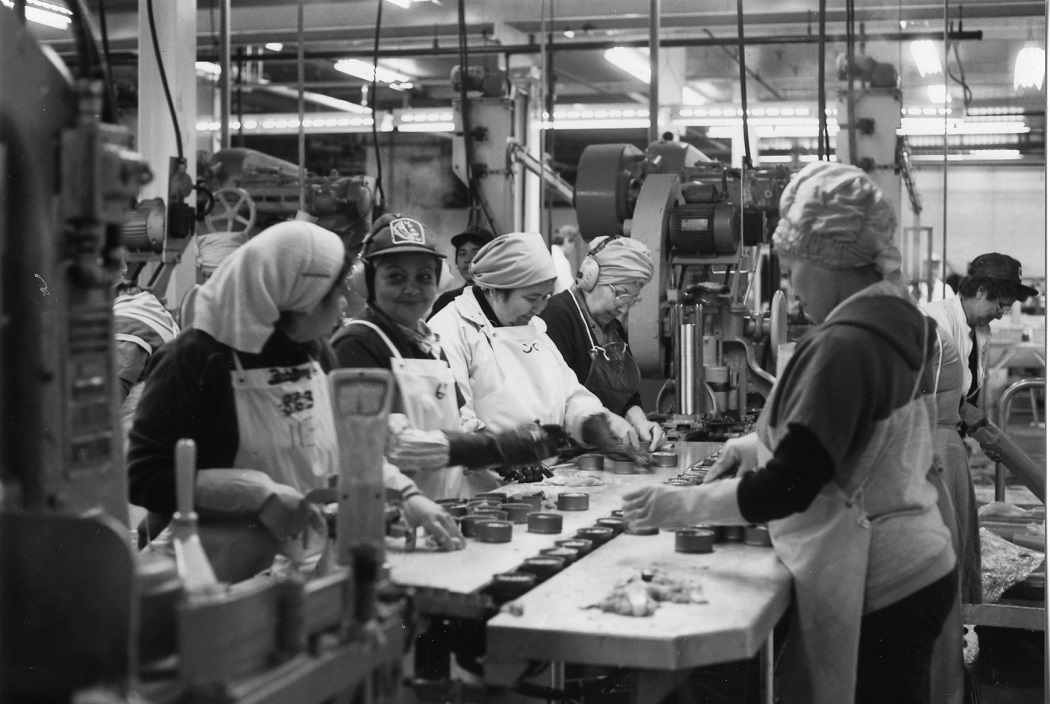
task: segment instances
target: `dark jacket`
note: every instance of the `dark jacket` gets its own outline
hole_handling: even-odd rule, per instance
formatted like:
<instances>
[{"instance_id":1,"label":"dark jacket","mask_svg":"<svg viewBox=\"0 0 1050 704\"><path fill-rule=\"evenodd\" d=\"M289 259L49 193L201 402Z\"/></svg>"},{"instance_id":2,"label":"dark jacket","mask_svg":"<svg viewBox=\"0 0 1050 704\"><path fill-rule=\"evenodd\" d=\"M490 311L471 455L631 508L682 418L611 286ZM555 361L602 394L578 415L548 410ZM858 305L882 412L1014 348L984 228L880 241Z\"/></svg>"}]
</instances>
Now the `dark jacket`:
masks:
<instances>
[{"instance_id":1,"label":"dark jacket","mask_svg":"<svg viewBox=\"0 0 1050 704\"><path fill-rule=\"evenodd\" d=\"M197 469L233 467L239 445L238 421L231 379L234 363L231 348L202 331L190 328L159 349L151 358L145 370L146 381L130 433L127 460L130 502L156 513L170 515L175 511L174 448L178 439L191 438L197 443ZM237 352L244 369L300 365L315 359L326 372L333 367L334 357L326 342L294 343L281 332L274 332L259 354Z\"/></svg>"},{"instance_id":2,"label":"dark jacket","mask_svg":"<svg viewBox=\"0 0 1050 704\"><path fill-rule=\"evenodd\" d=\"M568 365L575 373L581 384L585 384L592 362L590 354L591 342L586 326L572 298L572 289L554 295L539 316L547 323L547 335L552 339ZM622 408L607 409L621 416L632 406L642 406L640 394L636 391ZM608 326L626 343L628 334L619 320L614 319Z\"/></svg>"},{"instance_id":3,"label":"dark jacket","mask_svg":"<svg viewBox=\"0 0 1050 704\"><path fill-rule=\"evenodd\" d=\"M467 285L465 285L445 292L439 295L432 307L430 314L427 317L428 320L434 316L438 312L453 301L466 289Z\"/></svg>"}]
</instances>

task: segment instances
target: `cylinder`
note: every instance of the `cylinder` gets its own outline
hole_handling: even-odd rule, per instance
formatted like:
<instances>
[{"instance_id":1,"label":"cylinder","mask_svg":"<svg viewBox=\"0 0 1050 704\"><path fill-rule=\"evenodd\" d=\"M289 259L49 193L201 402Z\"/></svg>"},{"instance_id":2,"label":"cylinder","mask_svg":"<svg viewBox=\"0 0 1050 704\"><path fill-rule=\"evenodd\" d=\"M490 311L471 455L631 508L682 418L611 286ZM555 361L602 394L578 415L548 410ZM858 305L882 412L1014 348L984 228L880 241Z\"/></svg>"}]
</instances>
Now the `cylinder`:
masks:
<instances>
[{"instance_id":1,"label":"cylinder","mask_svg":"<svg viewBox=\"0 0 1050 704\"><path fill-rule=\"evenodd\" d=\"M518 570L523 572L530 573L535 575L538 583L545 581L565 567L567 561L563 557L552 555L542 555L535 557L528 558L519 566Z\"/></svg>"},{"instance_id":2,"label":"cylinder","mask_svg":"<svg viewBox=\"0 0 1050 704\"><path fill-rule=\"evenodd\" d=\"M563 520L561 515L555 513L543 512L531 512L527 516L528 531L533 533L550 534L562 533L563 524Z\"/></svg>"},{"instance_id":3,"label":"cylinder","mask_svg":"<svg viewBox=\"0 0 1050 704\"><path fill-rule=\"evenodd\" d=\"M702 529L691 529L676 530L675 537L675 548L676 552L690 553L709 553L713 551L714 535L713 531Z\"/></svg>"},{"instance_id":4,"label":"cylinder","mask_svg":"<svg viewBox=\"0 0 1050 704\"><path fill-rule=\"evenodd\" d=\"M576 538L555 541L555 545L559 547L563 547L575 550L579 553L579 557L581 558L593 550L595 546L593 540L576 537Z\"/></svg>"},{"instance_id":5,"label":"cylinder","mask_svg":"<svg viewBox=\"0 0 1050 704\"><path fill-rule=\"evenodd\" d=\"M583 511L589 509L589 494L581 492L565 492L559 494L557 498L557 509L565 511Z\"/></svg>"},{"instance_id":6,"label":"cylinder","mask_svg":"<svg viewBox=\"0 0 1050 704\"><path fill-rule=\"evenodd\" d=\"M477 538L478 542L493 543L503 543L510 542L513 534L513 525L509 522L501 520L479 521L476 526Z\"/></svg>"},{"instance_id":7,"label":"cylinder","mask_svg":"<svg viewBox=\"0 0 1050 704\"><path fill-rule=\"evenodd\" d=\"M585 454L587 455L582 455L577 458L577 469L585 471L602 471L604 468L604 456L597 454Z\"/></svg>"},{"instance_id":8,"label":"cylinder","mask_svg":"<svg viewBox=\"0 0 1050 704\"><path fill-rule=\"evenodd\" d=\"M527 516L536 510L529 503L505 503L500 506L507 515L507 519L516 524L523 524L527 522Z\"/></svg>"},{"instance_id":9,"label":"cylinder","mask_svg":"<svg viewBox=\"0 0 1050 704\"><path fill-rule=\"evenodd\" d=\"M679 349L679 377L677 381L679 413L683 415L694 415L693 401L694 397L694 350L693 345L695 334L695 325L691 323L682 323L679 329L680 342Z\"/></svg>"}]
</instances>

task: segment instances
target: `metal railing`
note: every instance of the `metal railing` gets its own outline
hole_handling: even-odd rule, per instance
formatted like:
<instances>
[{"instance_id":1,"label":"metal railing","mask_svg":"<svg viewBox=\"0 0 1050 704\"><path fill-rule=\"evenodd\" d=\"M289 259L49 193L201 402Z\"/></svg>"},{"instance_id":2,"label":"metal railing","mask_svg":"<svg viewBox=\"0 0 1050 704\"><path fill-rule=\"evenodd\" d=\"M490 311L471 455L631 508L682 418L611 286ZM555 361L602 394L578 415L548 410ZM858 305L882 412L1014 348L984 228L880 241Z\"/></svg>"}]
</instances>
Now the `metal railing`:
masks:
<instances>
[{"instance_id":1,"label":"metal railing","mask_svg":"<svg viewBox=\"0 0 1050 704\"><path fill-rule=\"evenodd\" d=\"M1039 378L1031 378L1017 381L1006 389L1001 396L998 405L997 421L1001 429L1005 431L1010 419L1010 405L1014 397L1022 391L1040 388L1045 389L1045 379ZM1005 500L1006 479L1006 472L1003 463L998 460L995 465L995 484L994 495L995 501L1000 502ZM1038 421L1037 406L1033 400L1033 421Z\"/></svg>"}]
</instances>

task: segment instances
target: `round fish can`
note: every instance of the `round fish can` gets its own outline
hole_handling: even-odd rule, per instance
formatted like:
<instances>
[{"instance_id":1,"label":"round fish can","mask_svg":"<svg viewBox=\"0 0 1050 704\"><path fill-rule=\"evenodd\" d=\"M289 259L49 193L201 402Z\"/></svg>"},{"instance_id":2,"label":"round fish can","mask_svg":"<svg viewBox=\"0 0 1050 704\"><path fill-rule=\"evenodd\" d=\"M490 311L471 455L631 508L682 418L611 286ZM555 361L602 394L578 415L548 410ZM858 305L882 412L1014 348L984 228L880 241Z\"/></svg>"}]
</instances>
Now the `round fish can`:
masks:
<instances>
[{"instance_id":1,"label":"round fish can","mask_svg":"<svg viewBox=\"0 0 1050 704\"><path fill-rule=\"evenodd\" d=\"M609 471L614 474L632 474L637 472L638 470L637 466L633 460L610 460Z\"/></svg>"},{"instance_id":2,"label":"round fish can","mask_svg":"<svg viewBox=\"0 0 1050 704\"><path fill-rule=\"evenodd\" d=\"M743 542L744 536L744 526L735 525L733 526L722 526L723 537L725 542Z\"/></svg>"},{"instance_id":3,"label":"round fish can","mask_svg":"<svg viewBox=\"0 0 1050 704\"><path fill-rule=\"evenodd\" d=\"M536 575L525 572L509 572L494 575L489 590L494 600L500 604L513 600L525 594L537 583Z\"/></svg>"},{"instance_id":4,"label":"round fish can","mask_svg":"<svg viewBox=\"0 0 1050 704\"><path fill-rule=\"evenodd\" d=\"M505 503L501 505L501 509L506 512L508 520L516 524L522 524L526 523L528 514L536 511L529 503Z\"/></svg>"},{"instance_id":5,"label":"round fish can","mask_svg":"<svg viewBox=\"0 0 1050 704\"><path fill-rule=\"evenodd\" d=\"M678 456L675 452L660 451L652 453L652 459L655 466L669 468L676 468L678 465Z\"/></svg>"},{"instance_id":6,"label":"round fish can","mask_svg":"<svg viewBox=\"0 0 1050 704\"><path fill-rule=\"evenodd\" d=\"M702 529L682 529L675 532L675 551L685 553L708 553L713 551L714 535L713 531Z\"/></svg>"},{"instance_id":7,"label":"round fish can","mask_svg":"<svg viewBox=\"0 0 1050 704\"><path fill-rule=\"evenodd\" d=\"M492 491L490 492L479 492L472 497L472 500L494 500L498 503L502 503L508 501L509 494L505 492Z\"/></svg>"},{"instance_id":8,"label":"round fish can","mask_svg":"<svg viewBox=\"0 0 1050 704\"><path fill-rule=\"evenodd\" d=\"M606 517L597 519L596 525L608 527L614 530L614 536L618 535L624 531L627 525L625 519L618 517Z\"/></svg>"},{"instance_id":9,"label":"round fish can","mask_svg":"<svg viewBox=\"0 0 1050 704\"><path fill-rule=\"evenodd\" d=\"M725 542L725 534L724 527L704 524L700 524L689 527L695 529L711 531L714 535L714 543L720 543Z\"/></svg>"},{"instance_id":10,"label":"round fish can","mask_svg":"<svg viewBox=\"0 0 1050 704\"><path fill-rule=\"evenodd\" d=\"M513 524L507 521L501 520L480 521L476 526L477 540L481 542L492 543L503 543L510 542L513 534Z\"/></svg>"},{"instance_id":11,"label":"round fish can","mask_svg":"<svg viewBox=\"0 0 1050 704\"><path fill-rule=\"evenodd\" d=\"M497 520L492 517L481 514L471 514L463 517L460 521L460 530L465 537L477 537L477 527L480 523Z\"/></svg>"},{"instance_id":12,"label":"round fish can","mask_svg":"<svg viewBox=\"0 0 1050 704\"><path fill-rule=\"evenodd\" d=\"M533 574L537 577L537 583L544 581L560 571L566 566L566 560L562 557L550 555L543 555L529 558L528 558L519 566L518 570Z\"/></svg>"},{"instance_id":13,"label":"round fish can","mask_svg":"<svg viewBox=\"0 0 1050 704\"><path fill-rule=\"evenodd\" d=\"M560 493L557 498L557 509L567 511L583 511L589 509L589 494L582 492L567 492L565 493Z\"/></svg>"},{"instance_id":14,"label":"round fish can","mask_svg":"<svg viewBox=\"0 0 1050 704\"><path fill-rule=\"evenodd\" d=\"M755 525L753 526L748 526L744 528L744 542L749 545L765 547L772 547L772 544L769 532L768 527L761 525Z\"/></svg>"},{"instance_id":15,"label":"round fish can","mask_svg":"<svg viewBox=\"0 0 1050 704\"><path fill-rule=\"evenodd\" d=\"M472 500L467 502L468 513L473 513L478 508L483 507L498 508L502 503L494 499L483 499L481 500Z\"/></svg>"},{"instance_id":16,"label":"round fish can","mask_svg":"<svg viewBox=\"0 0 1050 704\"><path fill-rule=\"evenodd\" d=\"M553 547L540 550L541 555L547 555L561 558L565 560L565 567L576 561L580 556L580 552L575 549L567 547Z\"/></svg>"},{"instance_id":17,"label":"round fish can","mask_svg":"<svg viewBox=\"0 0 1050 704\"><path fill-rule=\"evenodd\" d=\"M574 550L578 552L579 557L583 557L594 549L595 545L592 540L580 538L570 539L555 541L556 546Z\"/></svg>"},{"instance_id":18,"label":"round fish can","mask_svg":"<svg viewBox=\"0 0 1050 704\"><path fill-rule=\"evenodd\" d=\"M468 508L466 504L461 503L459 504L445 504L441 506L445 511L454 517L462 517L468 515Z\"/></svg>"},{"instance_id":19,"label":"round fish can","mask_svg":"<svg viewBox=\"0 0 1050 704\"><path fill-rule=\"evenodd\" d=\"M614 532L612 528L605 526L592 526L579 529L576 534L576 537L590 540L594 543L595 547L599 547L609 541L614 537Z\"/></svg>"},{"instance_id":20,"label":"round fish can","mask_svg":"<svg viewBox=\"0 0 1050 704\"><path fill-rule=\"evenodd\" d=\"M548 534L554 534L561 533L563 528L563 519L561 515L549 512L532 512L527 515L526 520L529 532Z\"/></svg>"},{"instance_id":21,"label":"round fish can","mask_svg":"<svg viewBox=\"0 0 1050 704\"><path fill-rule=\"evenodd\" d=\"M646 536L657 535L660 530L656 527L633 527L628 524L624 531L625 534L632 535Z\"/></svg>"},{"instance_id":22,"label":"round fish can","mask_svg":"<svg viewBox=\"0 0 1050 704\"><path fill-rule=\"evenodd\" d=\"M537 511L541 510L543 497L542 494L533 494L531 495L519 495L514 497L513 503L525 503L530 505L533 510Z\"/></svg>"},{"instance_id":23,"label":"round fish can","mask_svg":"<svg viewBox=\"0 0 1050 704\"><path fill-rule=\"evenodd\" d=\"M591 471L600 471L604 470L605 457L599 454L587 454L579 456L576 460L578 470Z\"/></svg>"},{"instance_id":24,"label":"round fish can","mask_svg":"<svg viewBox=\"0 0 1050 704\"><path fill-rule=\"evenodd\" d=\"M491 507L479 507L473 512L477 515L483 515L491 517L495 519L505 521L509 519L509 513L501 508Z\"/></svg>"}]
</instances>

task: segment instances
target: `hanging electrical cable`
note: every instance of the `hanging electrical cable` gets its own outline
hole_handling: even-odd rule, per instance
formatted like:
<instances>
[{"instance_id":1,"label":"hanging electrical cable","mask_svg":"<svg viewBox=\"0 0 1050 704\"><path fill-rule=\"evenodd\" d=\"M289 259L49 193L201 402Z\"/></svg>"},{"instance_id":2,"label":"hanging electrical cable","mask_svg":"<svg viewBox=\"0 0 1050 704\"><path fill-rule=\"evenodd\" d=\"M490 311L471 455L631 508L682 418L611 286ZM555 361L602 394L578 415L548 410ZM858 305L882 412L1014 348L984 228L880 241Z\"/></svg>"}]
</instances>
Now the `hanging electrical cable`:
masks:
<instances>
[{"instance_id":1,"label":"hanging electrical cable","mask_svg":"<svg viewBox=\"0 0 1050 704\"><path fill-rule=\"evenodd\" d=\"M739 68L742 118L744 149L744 166L748 167L752 166L752 160L749 136L747 94L745 59L744 24L743 19L743 0L737 0L738 50L739 58L738 62Z\"/></svg>"},{"instance_id":2,"label":"hanging electrical cable","mask_svg":"<svg viewBox=\"0 0 1050 704\"><path fill-rule=\"evenodd\" d=\"M818 28L818 140L818 160L830 160L828 130L826 88L826 18L827 0L820 0L819 5Z\"/></svg>"},{"instance_id":3,"label":"hanging electrical cable","mask_svg":"<svg viewBox=\"0 0 1050 704\"><path fill-rule=\"evenodd\" d=\"M99 50L88 11L82 0L74 0L69 4L74 28L74 35L78 51L79 77L84 78L100 79L104 86L104 98L101 118L104 122L117 123L116 105L110 73L108 57L108 53L104 56Z\"/></svg>"},{"instance_id":4,"label":"hanging electrical cable","mask_svg":"<svg viewBox=\"0 0 1050 704\"><path fill-rule=\"evenodd\" d=\"M159 73L174 131L178 158L181 162L185 162L181 131L179 127L177 116L161 55L154 14L153 0L147 0L147 15L152 43Z\"/></svg>"},{"instance_id":5,"label":"hanging electrical cable","mask_svg":"<svg viewBox=\"0 0 1050 704\"><path fill-rule=\"evenodd\" d=\"M102 51L104 60L103 65L107 79L106 83L109 94L109 99L113 105L114 117L116 117L116 102L114 86L112 74L112 61L108 33L105 5L105 0L98 0L98 8L99 22L102 45Z\"/></svg>"},{"instance_id":6,"label":"hanging electrical cable","mask_svg":"<svg viewBox=\"0 0 1050 704\"><path fill-rule=\"evenodd\" d=\"M382 162L378 136L378 124L379 120L377 88L377 82L380 36L382 23L382 11L385 0L377 0L377 11L373 52L373 72L370 91L370 98L372 117L371 131L373 139L374 154L376 163L376 184L375 199L372 216L374 220L382 215L385 211L385 194L382 176Z\"/></svg>"},{"instance_id":7,"label":"hanging electrical cable","mask_svg":"<svg viewBox=\"0 0 1050 704\"><path fill-rule=\"evenodd\" d=\"M972 92L966 80L965 73L959 54L959 41L950 42L953 56L958 67L959 73L958 77L951 71L950 66L946 65L946 74L950 79L959 84L963 91L963 101L964 115L968 115L971 102L973 97ZM962 30L960 21L960 32Z\"/></svg>"}]
</instances>

